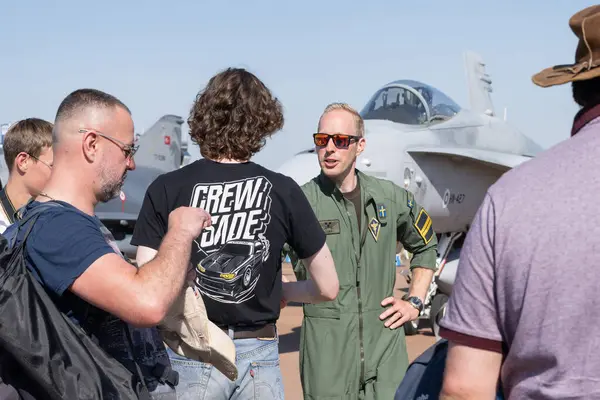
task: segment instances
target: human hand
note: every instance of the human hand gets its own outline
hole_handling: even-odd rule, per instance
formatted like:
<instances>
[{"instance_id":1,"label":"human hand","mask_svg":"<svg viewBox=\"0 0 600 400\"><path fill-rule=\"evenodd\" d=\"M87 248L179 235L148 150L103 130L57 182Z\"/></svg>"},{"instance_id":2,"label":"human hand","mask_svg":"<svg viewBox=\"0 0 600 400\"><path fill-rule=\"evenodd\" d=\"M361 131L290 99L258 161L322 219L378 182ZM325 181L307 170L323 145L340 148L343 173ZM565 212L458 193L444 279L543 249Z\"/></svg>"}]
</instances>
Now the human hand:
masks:
<instances>
[{"instance_id":1,"label":"human hand","mask_svg":"<svg viewBox=\"0 0 600 400\"><path fill-rule=\"evenodd\" d=\"M384 307L391 304L389 308L378 317L382 320L388 319L387 320L384 325L392 330L402 326L405 323L417 319L419 315L419 311L406 301L392 297L387 297L380 303Z\"/></svg>"},{"instance_id":2,"label":"human hand","mask_svg":"<svg viewBox=\"0 0 600 400\"><path fill-rule=\"evenodd\" d=\"M192 207L181 206L170 212L168 220L168 230L176 230L186 236L186 238L193 239L197 238L203 230L211 225L211 216L204 209Z\"/></svg>"}]
</instances>

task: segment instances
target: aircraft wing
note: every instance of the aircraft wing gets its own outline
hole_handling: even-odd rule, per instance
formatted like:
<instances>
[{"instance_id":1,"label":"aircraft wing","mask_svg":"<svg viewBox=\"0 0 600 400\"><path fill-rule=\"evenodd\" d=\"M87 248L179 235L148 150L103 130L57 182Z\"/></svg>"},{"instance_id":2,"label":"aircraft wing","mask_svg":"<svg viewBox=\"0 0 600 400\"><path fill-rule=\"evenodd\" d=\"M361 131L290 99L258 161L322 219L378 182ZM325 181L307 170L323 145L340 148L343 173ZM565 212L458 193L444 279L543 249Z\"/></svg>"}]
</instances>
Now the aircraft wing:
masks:
<instances>
[{"instance_id":1,"label":"aircraft wing","mask_svg":"<svg viewBox=\"0 0 600 400\"><path fill-rule=\"evenodd\" d=\"M498 166L508 169L512 169L520 164L534 158L529 156L478 149L469 148L429 147L420 147L406 150L409 153L426 155L427 154L444 155L456 158L465 158Z\"/></svg>"}]
</instances>

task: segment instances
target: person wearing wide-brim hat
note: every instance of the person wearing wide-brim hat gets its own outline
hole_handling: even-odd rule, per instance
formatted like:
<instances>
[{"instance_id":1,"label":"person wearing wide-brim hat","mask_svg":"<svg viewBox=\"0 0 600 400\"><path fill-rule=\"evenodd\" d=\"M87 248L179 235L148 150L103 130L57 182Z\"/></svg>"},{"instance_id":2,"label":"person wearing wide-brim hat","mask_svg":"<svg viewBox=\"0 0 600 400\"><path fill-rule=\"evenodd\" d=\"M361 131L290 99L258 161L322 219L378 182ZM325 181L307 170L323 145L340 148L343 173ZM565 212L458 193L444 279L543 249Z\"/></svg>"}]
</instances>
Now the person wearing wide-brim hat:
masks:
<instances>
[{"instance_id":1,"label":"person wearing wide-brim hat","mask_svg":"<svg viewBox=\"0 0 600 400\"><path fill-rule=\"evenodd\" d=\"M533 82L542 87L571 83L575 102L582 107L575 117L570 137L503 175L488 191L473 221L461 252L459 269L445 315L440 322L440 335L449 341L441 399L460 398L494 398L499 387L506 399L596 399L600 393L600 354L595 332L600 331L600 297L598 293L600 270L597 265L600 181L598 174L600 167L600 6L592 6L577 13L568 21L578 40L574 63L547 68L533 76ZM577 329L576 324L582 322L585 330Z\"/></svg>"},{"instance_id":2,"label":"person wearing wide-brim hat","mask_svg":"<svg viewBox=\"0 0 600 400\"><path fill-rule=\"evenodd\" d=\"M549 87L568 83L572 84L574 101L582 108L576 115L571 134L574 135L588 123L600 115L600 5L596 5L587 8L573 15L569 22L570 27L579 40L576 50L574 64L562 64L547 68L534 75L532 79L535 84L542 87Z\"/></svg>"},{"instance_id":3,"label":"person wearing wide-brim hat","mask_svg":"<svg viewBox=\"0 0 600 400\"><path fill-rule=\"evenodd\" d=\"M575 63L562 64L547 68L534 75L532 79L535 84L544 87L564 84L570 82L589 80L600 76L600 36L600 5L596 5L587 8L573 15L569 21L569 26L579 40L576 50L575 59Z\"/></svg>"}]
</instances>

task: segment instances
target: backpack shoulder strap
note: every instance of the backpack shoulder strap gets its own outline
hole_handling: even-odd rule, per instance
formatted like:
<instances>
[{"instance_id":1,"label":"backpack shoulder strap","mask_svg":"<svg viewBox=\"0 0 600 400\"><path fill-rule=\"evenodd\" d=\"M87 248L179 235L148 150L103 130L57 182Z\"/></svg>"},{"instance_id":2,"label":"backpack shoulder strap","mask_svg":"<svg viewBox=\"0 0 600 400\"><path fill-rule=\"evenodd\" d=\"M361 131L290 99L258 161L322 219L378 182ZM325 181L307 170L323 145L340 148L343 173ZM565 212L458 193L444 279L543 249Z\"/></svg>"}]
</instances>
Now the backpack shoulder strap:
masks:
<instances>
[{"instance_id":1,"label":"backpack shoulder strap","mask_svg":"<svg viewBox=\"0 0 600 400\"><path fill-rule=\"evenodd\" d=\"M5 214L6 214L11 225L15 222L15 217L16 211L12 203L8 197L6 193L5 187L4 189L0 190L0 204L3 209Z\"/></svg>"},{"instance_id":2,"label":"backpack shoulder strap","mask_svg":"<svg viewBox=\"0 0 600 400\"><path fill-rule=\"evenodd\" d=\"M52 201L43 202L28 211L24 217L21 217L19 222L21 225L25 223L33 217L38 214L48 209L53 208L60 207L64 207L63 205L55 201L51 200Z\"/></svg>"},{"instance_id":3,"label":"backpack shoulder strap","mask_svg":"<svg viewBox=\"0 0 600 400\"><path fill-rule=\"evenodd\" d=\"M21 242L23 246L34 225L36 220L42 212L51 208L58 207L65 207L56 201L50 201L41 203L27 212L25 216L21 218L17 221L17 231L14 237L17 241L19 231L21 231L27 223L33 219L33 223L29 224L29 226Z\"/></svg>"}]
</instances>

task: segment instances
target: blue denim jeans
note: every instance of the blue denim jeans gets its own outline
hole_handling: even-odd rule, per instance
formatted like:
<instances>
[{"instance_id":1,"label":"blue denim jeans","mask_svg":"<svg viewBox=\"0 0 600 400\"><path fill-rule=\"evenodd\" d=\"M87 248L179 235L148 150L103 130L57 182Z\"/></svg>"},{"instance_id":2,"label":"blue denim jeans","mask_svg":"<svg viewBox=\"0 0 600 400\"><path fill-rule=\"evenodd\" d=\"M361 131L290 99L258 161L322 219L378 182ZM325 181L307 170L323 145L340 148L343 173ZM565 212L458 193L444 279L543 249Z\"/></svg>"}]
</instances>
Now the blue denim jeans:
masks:
<instances>
[{"instance_id":1,"label":"blue denim jeans","mask_svg":"<svg viewBox=\"0 0 600 400\"><path fill-rule=\"evenodd\" d=\"M177 399L182 400L227 399L236 400L259 399L284 399L284 393L282 377L279 361L279 339L234 339L236 350L236 365L238 369L238 377L236 381L231 381L219 371L211 365L182 357L167 348L173 369L179 373L179 383L176 388Z\"/></svg>"}]
</instances>

